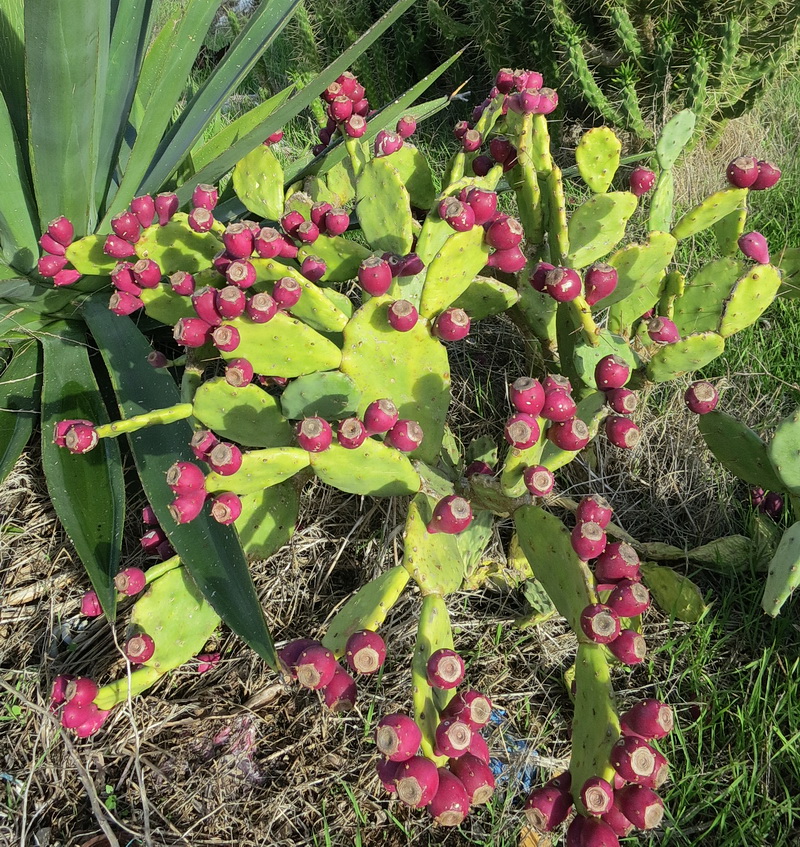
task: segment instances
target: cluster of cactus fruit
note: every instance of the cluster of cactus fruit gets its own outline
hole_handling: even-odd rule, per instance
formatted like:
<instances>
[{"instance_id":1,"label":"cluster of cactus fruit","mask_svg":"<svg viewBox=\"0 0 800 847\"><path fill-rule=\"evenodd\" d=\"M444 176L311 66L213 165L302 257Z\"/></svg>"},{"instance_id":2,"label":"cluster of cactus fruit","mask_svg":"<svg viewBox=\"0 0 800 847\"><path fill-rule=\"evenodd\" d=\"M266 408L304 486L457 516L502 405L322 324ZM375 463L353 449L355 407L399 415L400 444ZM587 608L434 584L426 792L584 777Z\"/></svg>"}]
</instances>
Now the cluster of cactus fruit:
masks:
<instances>
[{"instance_id":1,"label":"cluster of cactus fruit","mask_svg":"<svg viewBox=\"0 0 800 847\"><path fill-rule=\"evenodd\" d=\"M279 654L282 670L336 711L353 707L357 674L375 674L387 654L377 630L412 580L421 598L411 673L412 715L387 715L377 728L381 780L406 803L428 809L439 824L460 824L470 807L487 801L494 787L480 731L492 710L488 697L470 689L455 695L464 663L455 651L445 598L458 589L490 540L494 517L514 517L514 544L577 638L571 782L560 776L547 790L572 798L581 816L570 828L575 845L613 844L593 814L602 804L614 830L657 825L661 807L650 787L667 777L663 757L647 746L653 734L620 723L610 679L613 666L640 664L645 654L640 618L651 602L633 545L611 521L611 506L597 494L572 505L577 521L572 531L550 509L570 504L554 492L556 471L577 458L600 432L617 448L634 449L642 435L632 418L644 380L662 382L694 370L722 353L725 338L756 320L777 294L781 273L757 255L753 266L734 254L744 235L748 187L724 188L672 224L672 167L691 133L692 113L677 114L657 144L658 173L639 167L628 178L630 190L610 191L620 163L620 142L606 129L590 129L576 150L577 170L592 195L567 216L562 172L551 158L547 119L558 98L535 71L502 72L470 124L457 127L458 147L437 195L427 162L411 141L416 122L409 116L368 144L359 128L372 117L359 81L346 73L322 95L330 119L320 142L346 156L280 192L283 171L267 140L236 165L231 184L251 216L226 225L213 218L219 194L212 186L197 186L188 213L179 211L175 195L138 198L111 223L114 233L73 240L59 223L41 246L66 259L78 273L109 275L115 290L108 306L123 320L140 311L169 327L186 357L171 360L158 349L148 359L155 368L183 363L181 403L106 424L74 419L57 424L55 442L76 454L144 427L191 420L193 461L179 461L163 469L174 498L158 527L152 514L142 545L161 559L125 588L146 589L133 605L126 651L133 668L128 677L95 689L90 701L101 715L201 651L220 620L169 547L171 528L204 514L233 527L250 558L268 558L291 538L304 484L313 477L346 493L378 497L408 496L402 561L359 589L335 616L321 640L294 640ZM541 343L548 375L518 377L508 387L514 412L505 424L506 453L498 468L496 446L484 437L462 448L447 423L451 384L448 345L465 339L475 322L511 309L517 326ZM678 241L713 225L723 252L689 283L671 265ZM641 198L651 191L648 243L619 246ZM698 381L687 390L686 404L706 420L718 400L714 386ZM83 709L82 733L99 728L98 715L70 693L63 715ZM501 177L517 198L516 218L497 208ZM613 785L612 765L631 786ZM201 654L201 667L213 666L214 654ZM656 711L666 731L668 706ZM773 180L776 168L755 164ZM88 597L84 611L100 611Z\"/></svg>"}]
</instances>

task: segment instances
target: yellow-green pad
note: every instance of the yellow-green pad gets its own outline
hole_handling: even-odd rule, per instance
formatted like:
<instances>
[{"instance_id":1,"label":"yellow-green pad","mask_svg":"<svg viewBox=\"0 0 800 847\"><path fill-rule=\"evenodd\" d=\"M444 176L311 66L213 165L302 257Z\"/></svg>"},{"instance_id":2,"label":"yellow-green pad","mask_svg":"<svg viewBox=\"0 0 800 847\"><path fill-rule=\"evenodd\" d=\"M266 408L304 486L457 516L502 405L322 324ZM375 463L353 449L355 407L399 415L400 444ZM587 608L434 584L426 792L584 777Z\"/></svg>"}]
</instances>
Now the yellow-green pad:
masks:
<instances>
[{"instance_id":1,"label":"yellow-green pad","mask_svg":"<svg viewBox=\"0 0 800 847\"><path fill-rule=\"evenodd\" d=\"M357 449L347 449L334 441L326 451L310 454L311 467L321 480L344 492L361 495L378 496L400 496L413 494L419 490L421 480L406 455L372 438L368 438Z\"/></svg>"},{"instance_id":2,"label":"yellow-green pad","mask_svg":"<svg viewBox=\"0 0 800 847\"><path fill-rule=\"evenodd\" d=\"M109 274L121 260L109 256L102 251L106 240L106 235L95 234L73 241L66 249L66 257L76 270L85 275L102 275Z\"/></svg>"},{"instance_id":3,"label":"yellow-green pad","mask_svg":"<svg viewBox=\"0 0 800 847\"><path fill-rule=\"evenodd\" d=\"M425 494L419 493L414 497L409 506L404 537L404 556L403 565L408 571L417 583L423 595L434 594L446 595L460 588L464 573L463 563L455 536L443 533L428 533L426 526L432 518L432 514L436 501Z\"/></svg>"},{"instance_id":4,"label":"yellow-green pad","mask_svg":"<svg viewBox=\"0 0 800 847\"><path fill-rule=\"evenodd\" d=\"M780 254L775 264L782 271L782 278L781 295L790 298L796 298L800 297L800 247L796 248L786 247Z\"/></svg>"},{"instance_id":5,"label":"yellow-green pad","mask_svg":"<svg viewBox=\"0 0 800 847\"><path fill-rule=\"evenodd\" d=\"M485 267L490 250L483 237L485 232L482 227L476 226L465 232L453 232L440 249L427 269L419 310L421 315L432 318L452 304L470 285L475 277Z\"/></svg>"},{"instance_id":6,"label":"yellow-green pad","mask_svg":"<svg viewBox=\"0 0 800 847\"><path fill-rule=\"evenodd\" d=\"M665 170L672 168L683 149L689 141L694 131L696 120L696 114L690 109L684 109L673 116L664 127L662 131L656 146L656 153L660 167Z\"/></svg>"},{"instance_id":7,"label":"yellow-green pad","mask_svg":"<svg viewBox=\"0 0 800 847\"><path fill-rule=\"evenodd\" d=\"M225 361L243 357L250 361L257 374L290 378L318 371L337 369L343 359L340 349L332 342L304 323L279 311L268 323L255 323L245 316L227 322L222 326L233 326L240 333L240 344L234 351L219 353Z\"/></svg>"},{"instance_id":8,"label":"yellow-green pad","mask_svg":"<svg viewBox=\"0 0 800 847\"><path fill-rule=\"evenodd\" d=\"M260 217L276 221L283 215L283 197L284 176L282 167L268 145L260 144L237 163L233 170L232 181L235 192L247 209Z\"/></svg>"},{"instance_id":9,"label":"yellow-green pad","mask_svg":"<svg viewBox=\"0 0 800 847\"><path fill-rule=\"evenodd\" d=\"M521 497L528 492L523 480L523 474L527 467L538 465L541 461L542 452L547 444L546 433L548 422L542 418L538 418L540 429L540 436L536 443L529 448L520 449L509 446L506 455L500 478L502 492L508 497Z\"/></svg>"},{"instance_id":10,"label":"yellow-green pad","mask_svg":"<svg viewBox=\"0 0 800 847\"><path fill-rule=\"evenodd\" d=\"M232 441L245 446L265 448L287 446L291 443L292 434L288 421L283 417L278 401L261 388L253 384L241 387L234 387L227 383L223 377L207 380L198 388L193 399L193 416L213 431L223 440Z\"/></svg>"},{"instance_id":11,"label":"yellow-green pad","mask_svg":"<svg viewBox=\"0 0 800 847\"><path fill-rule=\"evenodd\" d=\"M780 274L776 267L768 264L753 266L748 273L737 281L725 303L719 327L720 334L724 337L732 335L753 324L769 306L777 295L781 282Z\"/></svg>"},{"instance_id":12,"label":"yellow-green pad","mask_svg":"<svg viewBox=\"0 0 800 847\"><path fill-rule=\"evenodd\" d=\"M690 335L672 344L666 344L656 351L648 364L647 371L648 378L654 382L662 382L671 380L682 374L700 369L722 354L724 350L724 338L716 332L705 332Z\"/></svg>"},{"instance_id":13,"label":"yellow-green pad","mask_svg":"<svg viewBox=\"0 0 800 847\"><path fill-rule=\"evenodd\" d=\"M794 524L786 530L769 565L764 594L762 600L762 607L767 614L775 618L780 612L782 607L791 594L800 583L800 522Z\"/></svg>"},{"instance_id":14,"label":"yellow-green pad","mask_svg":"<svg viewBox=\"0 0 800 847\"><path fill-rule=\"evenodd\" d=\"M324 646L340 658L344 655L347 640L355 632L362 630L377 631L401 595L410 577L403 565L396 565L357 590L334 617L322 642Z\"/></svg>"},{"instance_id":15,"label":"yellow-green pad","mask_svg":"<svg viewBox=\"0 0 800 847\"><path fill-rule=\"evenodd\" d=\"M629 344L621 337L604 329L599 332L598 338L599 342L597 346L590 345L583 340L576 344L573 351L573 362L576 373L586 385L592 388L596 387L594 375L595 369L600 360L609 355L615 355L623 359L633 371L638 365L635 355Z\"/></svg>"},{"instance_id":16,"label":"yellow-green pad","mask_svg":"<svg viewBox=\"0 0 800 847\"><path fill-rule=\"evenodd\" d=\"M618 284L614 291L598 303L598 309L626 302L617 312L622 321L631 315L627 323L637 319L655 303L658 298L660 282L672 259L677 242L668 232L650 232L647 244L632 244L620 249L608 258L607 262L618 271Z\"/></svg>"},{"instance_id":17,"label":"yellow-green pad","mask_svg":"<svg viewBox=\"0 0 800 847\"><path fill-rule=\"evenodd\" d=\"M672 230L672 234L676 239L681 240L692 236L708 228L740 207L747 195L747 189L727 188L713 194L683 215Z\"/></svg>"},{"instance_id":18,"label":"yellow-green pad","mask_svg":"<svg viewBox=\"0 0 800 847\"><path fill-rule=\"evenodd\" d=\"M192 305L190 298L176 293L169 284L159 284L156 288L148 289L142 289L140 298L144 304L144 310L148 316L168 326L173 326L181 317L196 317L196 313Z\"/></svg>"},{"instance_id":19,"label":"yellow-green pad","mask_svg":"<svg viewBox=\"0 0 800 847\"><path fill-rule=\"evenodd\" d=\"M601 392L595 391L579 401L576 412L576 417L586 423L592 438L596 435L602 422L609 413L609 409L605 404L605 395ZM545 444L540 463L553 472L564 466L574 459L581 452L563 450L548 440Z\"/></svg>"},{"instance_id":20,"label":"yellow-green pad","mask_svg":"<svg viewBox=\"0 0 800 847\"><path fill-rule=\"evenodd\" d=\"M142 231L139 241L134 246L138 259L151 259L157 263L165 276L180 270L193 273L209 267L215 255L223 249L222 241L212 232L196 233L188 227L188 215L179 211L165 226L153 225Z\"/></svg>"},{"instance_id":21,"label":"yellow-green pad","mask_svg":"<svg viewBox=\"0 0 800 847\"><path fill-rule=\"evenodd\" d=\"M211 471L206 477L206 490L210 493L229 491L242 495L254 493L283 482L310 465L309 452L296 447L279 447L244 452L241 468L235 474L221 475Z\"/></svg>"},{"instance_id":22,"label":"yellow-green pad","mask_svg":"<svg viewBox=\"0 0 800 847\"><path fill-rule=\"evenodd\" d=\"M718 330L725 301L730 295L742 271L743 264L739 260L731 258L722 258L705 265L685 287L682 295L673 301L673 320L682 336L697 332L714 331Z\"/></svg>"},{"instance_id":23,"label":"yellow-green pad","mask_svg":"<svg viewBox=\"0 0 800 847\"><path fill-rule=\"evenodd\" d=\"M800 409L781 422L777 428L767 450L771 463L783 485L775 490L787 490L793 494L800 495Z\"/></svg>"},{"instance_id":24,"label":"yellow-green pad","mask_svg":"<svg viewBox=\"0 0 800 847\"><path fill-rule=\"evenodd\" d=\"M651 197L648 227L649 231L669 231L672 226L672 221L674 198L674 179L672 170L663 170L659 176L656 187Z\"/></svg>"},{"instance_id":25,"label":"yellow-green pad","mask_svg":"<svg viewBox=\"0 0 800 847\"><path fill-rule=\"evenodd\" d=\"M338 420L353 416L357 413L360 397L360 393L352 379L338 371L329 371L302 376L289 383L282 393L280 399L282 411L286 417L292 420L300 420L307 417L319 416L329 421Z\"/></svg>"},{"instance_id":26,"label":"yellow-green pad","mask_svg":"<svg viewBox=\"0 0 800 847\"><path fill-rule=\"evenodd\" d=\"M612 130L606 127L600 127L589 130L581 137L575 152L576 162L580 175L591 191L597 194L608 191L620 163L621 143Z\"/></svg>"},{"instance_id":27,"label":"yellow-green pad","mask_svg":"<svg viewBox=\"0 0 800 847\"><path fill-rule=\"evenodd\" d=\"M299 493L293 482L287 482L241 497L242 511L234 525L248 560L267 559L275 553L289 541L294 532L299 510Z\"/></svg>"},{"instance_id":28,"label":"yellow-green pad","mask_svg":"<svg viewBox=\"0 0 800 847\"><path fill-rule=\"evenodd\" d=\"M397 171L408 192L411 204L414 208L427 210L431 208L436 198L436 192L430 167L425 156L414 146L406 142L400 150L390 155L390 163Z\"/></svg>"},{"instance_id":29,"label":"yellow-green pad","mask_svg":"<svg viewBox=\"0 0 800 847\"><path fill-rule=\"evenodd\" d=\"M712 227L721 253L726 256L735 256L739 254L738 240L745 230L747 215L746 205L743 201L741 208L735 210L719 220Z\"/></svg>"},{"instance_id":30,"label":"yellow-green pad","mask_svg":"<svg viewBox=\"0 0 800 847\"><path fill-rule=\"evenodd\" d=\"M314 243L304 246L299 250L297 260L301 263L308 256L315 256L323 260L326 265L326 271L321 280L328 282L341 282L356 278L359 266L363 260L372 255L370 250L357 242L340 236L333 237L321 235Z\"/></svg>"},{"instance_id":31,"label":"yellow-green pad","mask_svg":"<svg viewBox=\"0 0 800 847\"><path fill-rule=\"evenodd\" d=\"M355 198L355 178L349 158L345 158L327 171L325 178L328 190L336 196L337 200L337 205L344 206Z\"/></svg>"},{"instance_id":32,"label":"yellow-green pad","mask_svg":"<svg viewBox=\"0 0 800 847\"><path fill-rule=\"evenodd\" d=\"M519 293L512 287L491 278L477 276L459 296L452 305L466 311L472 322L504 312L516 304L519 300Z\"/></svg>"},{"instance_id":33,"label":"yellow-green pad","mask_svg":"<svg viewBox=\"0 0 800 847\"><path fill-rule=\"evenodd\" d=\"M356 312L345 328L341 371L352 378L361 392L360 416L372 401L384 398L392 399L399 411L400 418L419 421L424 434L423 444L411 456L434 465L441 448L445 419L450 398L450 375L446 349L438 340L432 337L425 322L421 320L409 332L396 332L387 321L387 309L392 300L388 297L373 297Z\"/></svg>"},{"instance_id":34,"label":"yellow-green pad","mask_svg":"<svg viewBox=\"0 0 800 847\"><path fill-rule=\"evenodd\" d=\"M522 313L526 325L548 350L554 351L555 347L557 310L558 304L553 298L532 288L528 281L528 274L524 272L518 276L518 287L519 297L518 310Z\"/></svg>"},{"instance_id":35,"label":"yellow-green pad","mask_svg":"<svg viewBox=\"0 0 800 847\"><path fill-rule=\"evenodd\" d=\"M568 227L566 211L566 202L561 169L554 165L545 180L543 191L543 202L547 209L550 259L554 265L561 265L570 251L571 233Z\"/></svg>"},{"instance_id":36,"label":"yellow-green pad","mask_svg":"<svg viewBox=\"0 0 800 847\"><path fill-rule=\"evenodd\" d=\"M624 236L626 225L636 208L638 199L630 192L612 192L595 196L586 201L573 212L568 225L570 251L566 261L569 267L582 268L607 255Z\"/></svg>"},{"instance_id":37,"label":"yellow-green pad","mask_svg":"<svg viewBox=\"0 0 800 847\"><path fill-rule=\"evenodd\" d=\"M684 622L695 623L701 619L708 608L698 587L687 577L678 573L670 567L642 561L641 568L643 581L648 588L654 603L664 612L671 617Z\"/></svg>"},{"instance_id":38,"label":"yellow-green pad","mask_svg":"<svg viewBox=\"0 0 800 847\"><path fill-rule=\"evenodd\" d=\"M412 221L409 195L398 172L391 164L391 156L369 160L364 166L356 181L357 199L356 212L364 235L371 247L378 252L388 251L401 255L411 253L413 240Z\"/></svg>"}]
</instances>

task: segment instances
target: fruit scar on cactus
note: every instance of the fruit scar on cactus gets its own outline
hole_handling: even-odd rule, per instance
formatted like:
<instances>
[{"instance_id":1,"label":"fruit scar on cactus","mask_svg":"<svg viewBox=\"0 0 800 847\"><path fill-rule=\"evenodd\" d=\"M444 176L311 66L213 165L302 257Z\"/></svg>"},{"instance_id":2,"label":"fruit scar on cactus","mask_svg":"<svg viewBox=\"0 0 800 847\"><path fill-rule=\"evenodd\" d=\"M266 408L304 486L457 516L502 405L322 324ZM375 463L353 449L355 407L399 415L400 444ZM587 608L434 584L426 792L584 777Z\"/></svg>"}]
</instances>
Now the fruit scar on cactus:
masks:
<instances>
[{"instance_id":1,"label":"fruit scar on cactus","mask_svg":"<svg viewBox=\"0 0 800 847\"><path fill-rule=\"evenodd\" d=\"M411 717L401 714L393 714L386 716L380 720L376 729L376 745L379 751L390 760L397 762L404 761L412 757L418 752L422 739L422 733L419 727Z\"/></svg>"},{"instance_id":2,"label":"fruit scar on cactus","mask_svg":"<svg viewBox=\"0 0 800 847\"><path fill-rule=\"evenodd\" d=\"M580 795L582 803L588 812L593 815L601 815L609 811L613 804L614 794L613 787L603 778L595 776L587 779L581 789Z\"/></svg>"},{"instance_id":3,"label":"fruit scar on cactus","mask_svg":"<svg viewBox=\"0 0 800 847\"><path fill-rule=\"evenodd\" d=\"M368 630L361 630L352 634L347 640L345 650L345 659L353 672L364 674L375 674L382 666L386 657L386 646L384 641L378 633Z\"/></svg>"},{"instance_id":4,"label":"fruit scar on cactus","mask_svg":"<svg viewBox=\"0 0 800 847\"><path fill-rule=\"evenodd\" d=\"M466 722L454 718L442 720L436 728L435 737L435 754L446 756L450 758L457 758L468 752L472 736L472 730Z\"/></svg>"},{"instance_id":5,"label":"fruit scar on cactus","mask_svg":"<svg viewBox=\"0 0 800 847\"><path fill-rule=\"evenodd\" d=\"M402 802L414 808L422 808L429 804L437 792L439 785L439 773L436 765L433 761L422 756L413 756L406 761L398 763L394 772L394 782L398 796Z\"/></svg>"},{"instance_id":6,"label":"fruit scar on cactus","mask_svg":"<svg viewBox=\"0 0 800 847\"><path fill-rule=\"evenodd\" d=\"M321 645L313 645L302 652L295 663L295 672L297 680L302 686L314 690L321 689L330 683L333 678L338 665L332 652Z\"/></svg>"},{"instance_id":7,"label":"fruit scar on cactus","mask_svg":"<svg viewBox=\"0 0 800 847\"><path fill-rule=\"evenodd\" d=\"M445 708L442 713L442 718L457 718L469 724L473 731L477 731L488 724L491 716L492 704L487 696L475 690L469 690L456 695Z\"/></svg>"}]
</instances>

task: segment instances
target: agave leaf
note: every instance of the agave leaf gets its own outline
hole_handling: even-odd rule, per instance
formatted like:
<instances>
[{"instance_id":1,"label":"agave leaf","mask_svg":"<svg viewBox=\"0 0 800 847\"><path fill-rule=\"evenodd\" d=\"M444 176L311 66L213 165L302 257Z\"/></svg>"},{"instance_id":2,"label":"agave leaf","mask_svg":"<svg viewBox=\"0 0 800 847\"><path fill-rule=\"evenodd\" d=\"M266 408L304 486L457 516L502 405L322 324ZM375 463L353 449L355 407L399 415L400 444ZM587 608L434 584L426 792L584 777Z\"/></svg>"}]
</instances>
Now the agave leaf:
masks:
<instances>
[{"instance_id":1,"label":"agave leaf","mask_svg":"<svg viewBox=\"0 0 800 847\"><path fill-rule=\"evenodd\" d=\"M3 372L0 382L0 484L5 479L13 468L32 434L37 417L41 386L41 360L40 347L35 340L31 339L14 346L12 359Z\"/></svg>"},{"instance_id":2,"label":"agave leaf","mask_svg":"<svg viewBox=\"0 0 800 847\"><path fill-rule=\"evenodd\" d=\"M0 55L3 59L0 63L0 89L8 107L21 148L27 150L27 135L28 131L27 112L27 100L25 88L24 14L24 0L0 0Z\"/></svg>"}]
</instances>

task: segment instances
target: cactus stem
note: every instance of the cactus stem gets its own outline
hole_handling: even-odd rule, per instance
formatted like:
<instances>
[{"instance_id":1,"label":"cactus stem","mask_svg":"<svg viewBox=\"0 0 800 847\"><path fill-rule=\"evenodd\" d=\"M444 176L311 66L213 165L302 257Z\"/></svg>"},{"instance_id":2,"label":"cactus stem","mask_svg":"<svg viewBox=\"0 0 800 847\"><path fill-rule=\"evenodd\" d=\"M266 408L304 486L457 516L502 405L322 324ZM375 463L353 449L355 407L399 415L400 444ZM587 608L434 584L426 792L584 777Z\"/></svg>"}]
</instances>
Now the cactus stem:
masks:
<instances>
[{"instance_id":1,"label":"cactus stem","mask_svg":"<svg viewBox=\"0 0 800 847\"><path fill-rule=\"evenodd\" d=\"M174 556L148 568L145 572L146 585L150 584L157 579L167 573L181 566L181 558L177 555Z\"/></svg>"},{"instance_id":2,"label":"cactus stem","mask_svg":"<svg viewBox=\"0 0 800 847\"><path fill-rule=\"evenodd\" d=\"M600 337L600 331L592 316L591 309L583 296L580 295L570 302L576 316L580 322L585 337L587 341L591 346L596 347L599 345Z\"/></svg>"},{"instance_id":3,"label":"cactus stem","mask_svg":"<svg viewBox=\"0 0 800 847\"><path fill-rule=\"evenodd\" d=\"M192 412L192 404L182 403L174 406L134 416L130 418L112 423L99 425L95 428L98 438L116 437L123 434L134 432L149 426L167 424L188 418Z\"/></svg>"}]
</instances>

